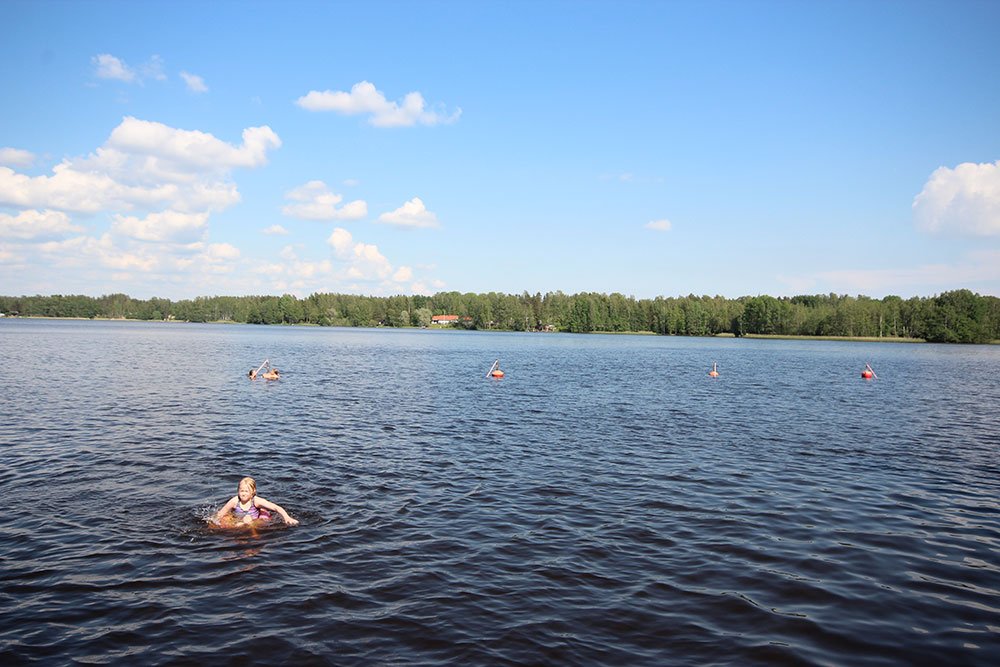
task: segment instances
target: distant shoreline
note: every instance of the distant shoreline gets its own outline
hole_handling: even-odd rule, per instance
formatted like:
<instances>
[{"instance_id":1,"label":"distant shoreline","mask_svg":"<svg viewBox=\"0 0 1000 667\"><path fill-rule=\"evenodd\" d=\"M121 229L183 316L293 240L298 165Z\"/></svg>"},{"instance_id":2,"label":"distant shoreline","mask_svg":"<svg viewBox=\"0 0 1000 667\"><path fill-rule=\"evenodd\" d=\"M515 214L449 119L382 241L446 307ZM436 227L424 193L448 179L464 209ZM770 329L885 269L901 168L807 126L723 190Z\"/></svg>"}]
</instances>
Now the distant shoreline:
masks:
<instances>
[{"instance_id":1,"label":"distant shoreline","mask_svg":"<svg viewBox=\"0 0 1000 667\"><path fill-rule=\"evenodd\" d=\"M202 322L193 322L178 319L160 320L148 320L131 318L83 317L28 315L5 315L2 319L27 319L85 321L157 322L171 324L190 324L188 323L252 326L263 326L320 327L321 325L311 322L264 324L240 322L232 320L218 320ZM744 334L741 338L769 340L788 340L895 343L920 344L929 342L924 339L903 337L834 336L820 335ZM726 332L702 336L669 334L659 334L648 331L593 331L580 333L585 334L643 336L657 336L661 335L691 338L740 338L734 334ZM469 331L460 327L436 325L425 327L398 327L386 326L358 327L334 325L330 328L377 328L407 330L408 329ZM1000 340L992 340L981 344L1000 345ZM510 331L498 329L494 330L472 330L475 331ZM546 332L526 332L530 333L548 333Z\"/></svg>"},{"instance_id":2,"label":"distant shoreline","mask_svg":"<svg viewBox=\"0 0 1000 667\"><path fill-rule=\"evenodd\" d=\"M876 342L899 343L927 343L925 339L918 338L892 337L887 336L881 337L853 336L826 336L820 335L814 336L800 335L756 334L746 334L742 337L758 339L801 340L814 340L835 341L858 342Z\"/></svg>"},{"instance_id":3,"label":"distant shoreline","mask_svg":"<svg viewBox=\"0 0 1000 667\"><path fill-rule=\"evenodd\" d=\"M926 343L924 339L893 337L804 336L800 335L744 334L743 338L754 339L806 340L816 340L864 342ZM193 322L178 319L164 320L148 320L129 318L46 316L39 315L13 316L7 315L8 319L35 319L48 320L126 322L154 322L174 324L188 324ZM733 333L723 333L704 336L678 336L671 334L659 334L648 331L591 331L582 334L642 336L654 336L663 335L689 338L737 338ZM320 325L313 323L254 324L229 320L216 320L197 323L202 324L236 325L247 326L296 326L319 327ZM432 324L428 327L401 327L381 326L369 328L439 330L466 330L448 325L444 326ZM357 328L359 327L339 326L334 328ZM531 333L546 333L544 332L527 332Z\"/></svg>"},{"instance_id":4,"label":"distant shoreline","mask_svg":"<svg viewBox=\"0 0 1000 667\"><path fill-rule=\"evenodd\" d=\"M155 321L219 322L357 327L436 328L436 324L447 325L442 330L522 331L701 337L723 336L835 341L994 344L1000 341L1000 298L960 289L930 297L885 297L879 300L859 295L802 295L793 297L743 296L735 299L704 296L637 298L620 294L581 293L570 295L559 292L510 294L441 292L433 295L369 296L320 292L301 299L291 294L199 297L174 302L164 298L136 299L119 293L95 297L75 295L0 297L0 313L28 316L117 319Z\"/></svg>"}]
</instances>

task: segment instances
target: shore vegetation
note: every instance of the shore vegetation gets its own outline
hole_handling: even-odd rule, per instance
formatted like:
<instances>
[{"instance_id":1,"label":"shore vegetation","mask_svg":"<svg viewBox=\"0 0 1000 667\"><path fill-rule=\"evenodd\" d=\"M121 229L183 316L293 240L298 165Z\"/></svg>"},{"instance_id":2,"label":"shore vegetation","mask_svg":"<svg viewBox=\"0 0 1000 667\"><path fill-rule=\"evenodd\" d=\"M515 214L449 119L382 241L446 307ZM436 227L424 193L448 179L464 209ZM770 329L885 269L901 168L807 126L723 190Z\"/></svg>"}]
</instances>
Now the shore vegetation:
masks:
<instances>
[{"instance_id":1,"label":"shore vegetation","mask_svg":"<svg viewBox=\"0 0 1000 667\"><path fill-rule=\"evenodd\" d=\"M442 292L434 295L370 296L318 293L302 298L287 294L279 296L215 296L175 301L164 298L137 299L121 293L100 296L72 295L0 296L0 313L6 316L121 319L262 324L307 324L323 326L456 328L478 330L638 333L695 336L751 336L896 341L905 342L984 343L1000 341L1000 299L963 289L928 297L888 296L882 299L837 294L778 297L763 295L734 298L695 295L639 299L621 294L583 293L568 295L561 292L511 294ZM434 315L457 315L451 324L434 323Z\"/></svg>"}]
</instances>

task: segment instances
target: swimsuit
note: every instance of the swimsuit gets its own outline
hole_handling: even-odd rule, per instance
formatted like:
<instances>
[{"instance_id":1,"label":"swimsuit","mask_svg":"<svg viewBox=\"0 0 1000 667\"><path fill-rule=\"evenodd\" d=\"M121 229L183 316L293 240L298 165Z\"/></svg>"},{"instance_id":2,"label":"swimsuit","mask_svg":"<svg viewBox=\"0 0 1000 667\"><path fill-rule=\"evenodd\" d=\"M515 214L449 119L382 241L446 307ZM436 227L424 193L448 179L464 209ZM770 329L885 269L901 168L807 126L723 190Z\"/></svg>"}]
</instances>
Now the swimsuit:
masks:
<instances>
[{"instance_id":1,"label":"swimsuit","mask_svg":"<svg viewBox=\"0 0 1000 667\"><path fill-rule=\"evenodd\" d=\"M237 503L233 510L238 519L248 515L253 519L259 519L262 515L261 511L257 506L253 504L253 499L251 499L249 508L245 509L241 508L239 503Z\"/></svg>"}]
</instances>

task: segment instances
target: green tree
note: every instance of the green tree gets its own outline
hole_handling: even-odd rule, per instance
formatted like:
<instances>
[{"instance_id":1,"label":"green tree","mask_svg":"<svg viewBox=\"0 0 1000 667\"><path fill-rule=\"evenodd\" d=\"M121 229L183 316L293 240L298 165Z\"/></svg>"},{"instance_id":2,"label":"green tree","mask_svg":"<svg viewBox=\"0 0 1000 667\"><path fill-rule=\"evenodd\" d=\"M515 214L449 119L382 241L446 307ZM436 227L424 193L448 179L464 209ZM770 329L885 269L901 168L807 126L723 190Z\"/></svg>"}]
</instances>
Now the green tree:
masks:
<instances>
[{"instance_id":1,"label":"green tree","mask_svg":"<svg viewBox=\"0 0 1000 667\"><path fill-rule=\"evenodd\" d=\"M990 338L986 324L987 304L985 299L966 289L943 293L933 300L934 308L931 315L926 336L929 341L936 342L981 343L989 342Z\"/></svg>"},{"instance_id":2,"label":"green tree","mask_svg":"<svg viewBox=\"0 0 1000 667\"><path fill-rule=\"evenodd\" d=\"M414 315L414 325L422 327L428 327L431 323L432 313L431 309L424 307L420 307L415 310Z\"/></svg>"}]
</instances>

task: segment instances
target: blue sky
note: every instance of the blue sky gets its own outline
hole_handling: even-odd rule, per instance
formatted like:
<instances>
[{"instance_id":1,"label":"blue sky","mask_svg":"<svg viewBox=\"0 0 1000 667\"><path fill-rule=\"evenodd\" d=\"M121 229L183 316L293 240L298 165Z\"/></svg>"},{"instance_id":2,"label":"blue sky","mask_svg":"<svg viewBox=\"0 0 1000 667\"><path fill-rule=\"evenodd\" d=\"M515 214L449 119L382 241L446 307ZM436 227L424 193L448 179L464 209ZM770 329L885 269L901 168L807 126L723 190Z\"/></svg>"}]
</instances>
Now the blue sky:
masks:
<instances>
[{"instance_id":1,"label":"blue sky","mask_svg":"<svg viewBox=\"0 0 1000 667\"><path fill-rule=\"evenodd\" d=\"M632 296L848 294L922 296L963 288L1000 296L1000 2L165 2L3 1L0 12L0 295L128 293L138 298L331 292L383 295L440 292L617 292Z\"/></svg>"}]
</instances>

